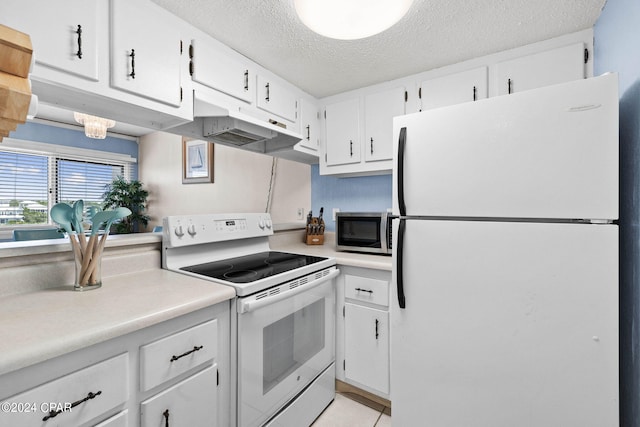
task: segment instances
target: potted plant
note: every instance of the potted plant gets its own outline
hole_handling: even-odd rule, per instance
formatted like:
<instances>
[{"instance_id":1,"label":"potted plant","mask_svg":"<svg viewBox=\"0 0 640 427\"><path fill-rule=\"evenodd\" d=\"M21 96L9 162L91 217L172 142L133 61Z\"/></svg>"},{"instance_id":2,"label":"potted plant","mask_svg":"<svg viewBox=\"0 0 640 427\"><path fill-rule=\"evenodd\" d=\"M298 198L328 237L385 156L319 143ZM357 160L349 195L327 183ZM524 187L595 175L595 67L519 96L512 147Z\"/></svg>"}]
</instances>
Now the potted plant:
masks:
<instances>
[{"instance_id":1,"label":"potted plant","mask_svg":"<svg viewBox=\"0 0 640 427\"><path fill-rule=\"evenodd\" d=\"M144 213L146 207L146 203L149 192L142 188L143 183L137 180L126 181L122 176L118 176L111 183L106 185L103 195L103 209L114 209L120 207L125 207L131 210L132 214L113 225L114 232L120 234L134 233L146 228L150 217Z\"/></svg>"}]
</instances>

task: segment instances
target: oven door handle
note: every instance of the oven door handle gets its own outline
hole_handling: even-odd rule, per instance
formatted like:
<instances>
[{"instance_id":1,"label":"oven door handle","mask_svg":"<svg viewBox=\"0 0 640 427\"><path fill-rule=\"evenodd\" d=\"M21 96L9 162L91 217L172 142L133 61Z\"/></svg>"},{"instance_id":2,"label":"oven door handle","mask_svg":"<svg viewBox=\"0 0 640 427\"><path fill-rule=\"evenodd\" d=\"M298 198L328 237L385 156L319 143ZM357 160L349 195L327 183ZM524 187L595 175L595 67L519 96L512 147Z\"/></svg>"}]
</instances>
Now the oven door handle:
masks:
<instances>
[{"instance_id":1,"label":"oven door handle","mask_svg":"<svg viewBox=\"0 0 640 427\"><path fill-rule=\"evenodd\" d=\"M239 300L237 311L241 314L251 312L263 307L294 296L318 286L336 277L340 274L340 270L336 268L327 275L285 292L281 293L258 300L247 301Z\"/></svg>"}]
</instances>

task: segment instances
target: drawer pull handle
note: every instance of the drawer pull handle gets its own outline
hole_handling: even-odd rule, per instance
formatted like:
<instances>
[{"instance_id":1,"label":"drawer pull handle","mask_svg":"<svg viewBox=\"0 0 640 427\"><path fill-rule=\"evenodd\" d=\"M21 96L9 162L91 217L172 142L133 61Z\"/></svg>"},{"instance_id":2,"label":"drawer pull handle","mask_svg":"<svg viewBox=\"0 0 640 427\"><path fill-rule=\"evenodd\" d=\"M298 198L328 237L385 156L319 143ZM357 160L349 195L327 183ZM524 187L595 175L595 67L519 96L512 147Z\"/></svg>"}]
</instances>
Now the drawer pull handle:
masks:
<instances>
[{"instance_id":1,"label":"drawer pull handle","mask_svg":"<svg viewBox=\"0 0 640 427\"><path fill-rule=\"evenodd\" d=\"M375 337L377 341L379 337L379 321L377 318L375 321Z\"/></svg>"},{"instance_id":2,"label":"drawer pull handle","mask_svg":"<svg viewBox=\"0 0 640 427\"><path fill-rule=\"evenodd\" d=\"M172 359L171 357L170 362L172 362L177 360L190 354L200 350L204 347L202 346L194 346L192 350L186 352L178 356L172 356Z\"/></svg>"},{"instance_id":3,"label":"drawer pull handle","mask_svg":"<svg viewBox=\"0 0 640 427\"><path fill-rule=\"evenodd\" d=\"M82 29L81 25L78 25L76 30L77 38L78 49L76 55L79 59L82 59Z\"/></svg>"},{"instance_id":4,"label":"drawer pull handle","mask_svg":"<svg viewBox=\"0 0 640 427\"><path fill-rule=\"evenodd\" d=\"M163 413L163 415L165 419L165 427L169 427L169 411L167 408Z\"/></svg>"},{"instance_id":5,"label":"drawer pull handle","mask_svg":"<svg viewBox=\"0 0 640 427\"><path fill-rule=\"evenodd\" d=\"M43 422L55 417L59 414L63 412L67 411L89 400L93 399L102 393L101 391L95 392L97 393L89 392L85 398L79 400L72 403L69 407L62 410L53 410L49 411L48 415L42 419Z\"/></svg>"},{"instance_id":6,"label":"drawer pull handle","mask_svg":"<svg viewBox=\"0 0 640 427\"><path fill-rule=\"evenodd\" d=\"M373 292L374 291L370 290L359 288L354 289L359 292L368 292L366 293L372 294Z\"/></svg>"},{"instance_id":7,"label":"drawer pull handle","mask_svg":"<svg viewBox=\"0 0 640 427\"><path fill-rule=\"evenodd\" d=\"M131 53L129 56L131 59L131 73L128 75L133 79L135 79L135 50L133 49L131 49Z\"/></svg>"}]
</instances>

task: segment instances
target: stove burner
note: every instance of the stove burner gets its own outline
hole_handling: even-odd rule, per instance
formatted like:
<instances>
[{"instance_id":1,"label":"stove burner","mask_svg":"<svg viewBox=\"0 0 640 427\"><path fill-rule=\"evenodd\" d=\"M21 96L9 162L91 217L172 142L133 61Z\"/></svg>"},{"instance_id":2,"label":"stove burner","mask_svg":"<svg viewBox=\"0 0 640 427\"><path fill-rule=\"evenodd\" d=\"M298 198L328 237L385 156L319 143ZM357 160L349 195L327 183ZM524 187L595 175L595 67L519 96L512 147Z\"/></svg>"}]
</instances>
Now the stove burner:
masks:
<instances>
[{"instance_id":1,"label":"stove burner","mask_svg":"<svg viewBox=\"0 0 640 427\"><path fill-rule=\"evenodd\" d=\"M236 282L248 282L259 273L255 271L251 270L240 270L238 271L231 271L223 274L223 278Z\"/></svg>"},{"instance_id":2,"label":"stove burner","mask_svg":"<svg viewBox=\"0 0 640 427\"><path fill-rule=\"evenodd\" d=\"M248 283L272 276L312 264L326 259L326 258L280 252L272 251L267 252L262 252L244 256L190 266L182 267L181 270L192 272L201 275L234 283Z\"/></svg>"}]
</instances>

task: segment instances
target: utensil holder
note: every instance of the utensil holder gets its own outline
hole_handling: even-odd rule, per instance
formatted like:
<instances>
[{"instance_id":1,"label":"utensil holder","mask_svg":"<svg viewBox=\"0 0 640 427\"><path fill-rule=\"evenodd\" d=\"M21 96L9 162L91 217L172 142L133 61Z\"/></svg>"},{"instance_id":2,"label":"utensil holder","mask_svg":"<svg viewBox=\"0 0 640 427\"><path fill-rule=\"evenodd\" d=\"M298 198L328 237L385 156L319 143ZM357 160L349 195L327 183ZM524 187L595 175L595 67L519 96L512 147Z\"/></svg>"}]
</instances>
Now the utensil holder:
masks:
<instances>
[{"instance_id":1,"label":"utensil holder","mask_svg":"<svg viewBox=\"0 0 640 427\"><path fill-rule=\"evenodd\" d=\"M96 289L102 286L101 266L102 254L107 233L100 232L93 235L88 238L84 235L73 235L69 236L71 241L74 254L75 273L74 286L74 290L79 291L84 291Z\"/></svg>"}]
</instances>

